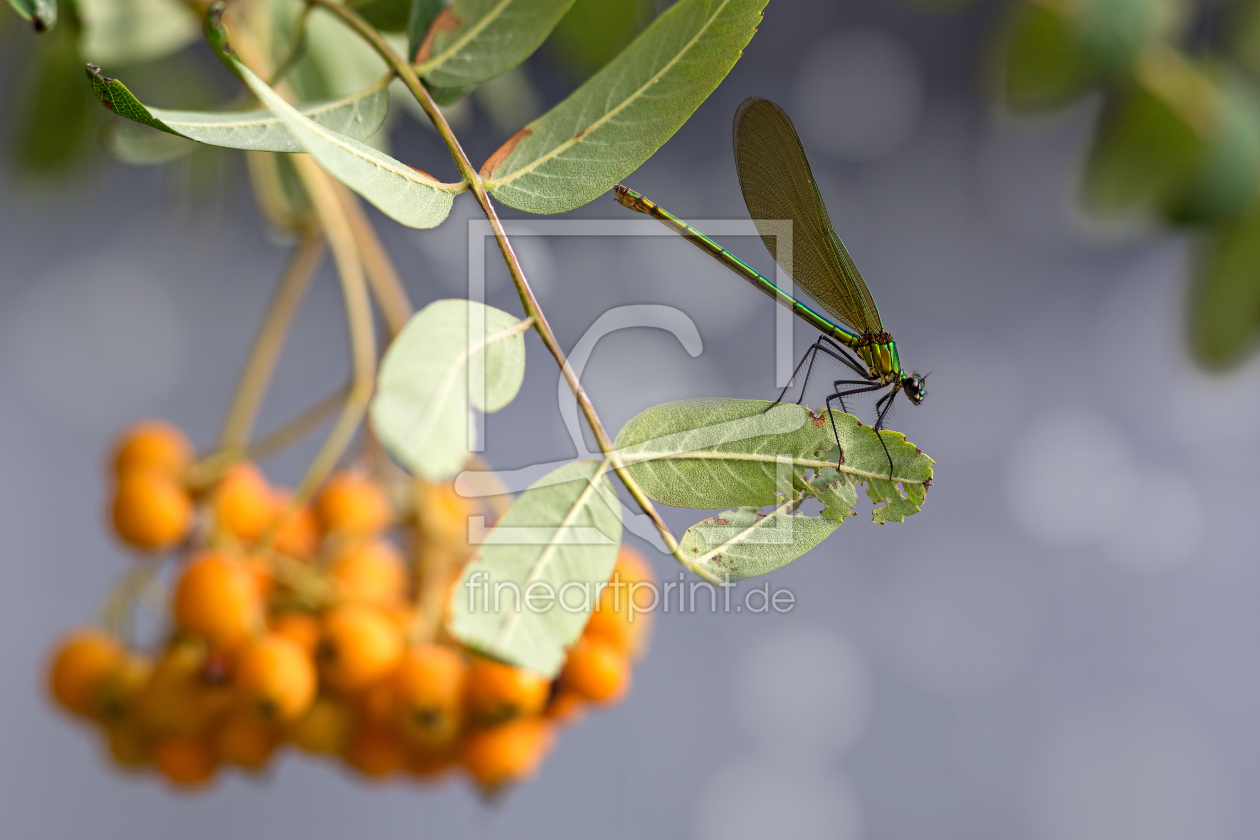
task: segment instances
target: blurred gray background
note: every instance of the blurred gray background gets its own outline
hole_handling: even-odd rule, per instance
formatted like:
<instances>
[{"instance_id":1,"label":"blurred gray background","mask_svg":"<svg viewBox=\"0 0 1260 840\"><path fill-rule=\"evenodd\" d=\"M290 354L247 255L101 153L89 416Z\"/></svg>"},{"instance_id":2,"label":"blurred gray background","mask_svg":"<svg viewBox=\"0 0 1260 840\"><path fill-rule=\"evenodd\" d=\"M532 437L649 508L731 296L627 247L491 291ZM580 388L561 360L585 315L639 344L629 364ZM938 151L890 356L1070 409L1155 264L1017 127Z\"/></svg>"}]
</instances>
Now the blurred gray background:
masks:
<instances>
[{"instance_id":1,"label":"blurred gray background","mask_svg":"<svg viewBox=\"0 0 1260 840\"><path fill-rule=\"evenodd\" d=\"M487 806L464 783L371 785L291 752L260 780L229 774L210 795L185 796L109 769L94 735L53 711L43 697L43 657L59 632L87 619L129 560L105 531L102 452L118 429L138 416L170 417L204 446L212 441L253 330L286 257L254 209L238 160L195 202L172 171L102 164L75 186L51 193L5 173L0 200L0 526L0 833L11 838L412 837L601 837L1082 840L1220 840L1260 835L1260 802L1246 793L1260 774L1260 609L1253 472L1260 473L1260 372L1255 364L1224 379L1193 371L1181 346L1182 303L1193 242L1081 218L1073 183L1098 102L1024 122L994 113L985 95L985 51L1000 5L945 12L870 0L772 0L760 30L729 77L686 126L627 183L685 218L746 218L730 155L729 124L737 103L753 93L779 101L796 119L833 215L910 367L931 374L929 400L889 421L939 463L924 510L903 524L871 525L868 505L816 550L770 577L798 597L788 615L660 614L653 645L626 702L565 732L536 780ZM763 296L663 229L661 238L530 239L521 250L556 332L570 348L607 308L630 303L670 304L694 318L705 345L696 359L661 330L621 331L599 342L584 377L610 431L650 404L691 396L773 397L774 307ZM343 381L348 369L339 293L326 265L302 313L262 423L270 427ZM511 407L487 419L488 460L507 469L574 455L556 405L557 368L534 337L525 387ZM378 224L417 305L462 292L468 195L445 227L424 233ZM433 134L404 118L395 125L393 153L445 178L454 168ZM463 134L476 161L504 138L477 112ZM489 303L519 312L502 265L489 254ZM765 271L771 263L755 238L728 238L727 245ZM293 481L310 446L266 465L276 479ZM529 68L546 102L563 89L544 61ZM584 218L626 218L609 195L571 215ZM667 510L676 534L708 514ZM678 575L669 556L654 555L658 576ZM14 62L0 58L5 87L17 76ZM798 353L814 338L798 328Z\"/></svg>"}]
</instances>

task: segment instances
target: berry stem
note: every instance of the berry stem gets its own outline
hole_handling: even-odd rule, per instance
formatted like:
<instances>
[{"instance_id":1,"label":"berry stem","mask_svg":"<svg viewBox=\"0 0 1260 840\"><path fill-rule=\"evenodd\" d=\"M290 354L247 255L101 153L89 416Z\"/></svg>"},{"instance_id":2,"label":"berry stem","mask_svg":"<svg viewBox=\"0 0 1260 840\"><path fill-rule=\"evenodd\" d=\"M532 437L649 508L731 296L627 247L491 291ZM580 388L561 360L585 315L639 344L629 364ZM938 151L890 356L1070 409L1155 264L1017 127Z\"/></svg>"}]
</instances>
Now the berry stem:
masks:
<instances>
[{"instance_id":1,"label":"berry stem","mask_svg":"<svg viewBox=\"0 0 1260 840\"><path fill-rule=\"evenodd\" d=\"M333 468L352 439L365 413L374 388L377 357L374 324L363 264L344 205L339 199L332 179L308 155L294 155L294 163L326 235L333 254L343 292L351 350L352 380L341 413L289 500L290 507L296 507L305 502Z\"/></svg>"},{"instance_id":2,"label":"berry stem","mask_svg":"<svg viewBox=\"0 0 1260 840\"><path fill-rule=\"evenodd\" d=\"M369 286L385 320L391 337L397 335L406 324L414 312L414 308L393 264L356 195L338 183L337 191L342 200L350 226L364 266Z\"/></svg>"},{"instance_id":3,"label":"berry stem","mask_svg":"<svg viewBox=\"0 0 1260 840\"><path fill-rule=\"evenodd\" d=\"M235 461L247 444L297 311L324 256L326 246L322 232L312 231L300 240L276 289L243 370L221 432L219 442L220 451L230 453L229 458Z\"/></svg>"}]
</instances>

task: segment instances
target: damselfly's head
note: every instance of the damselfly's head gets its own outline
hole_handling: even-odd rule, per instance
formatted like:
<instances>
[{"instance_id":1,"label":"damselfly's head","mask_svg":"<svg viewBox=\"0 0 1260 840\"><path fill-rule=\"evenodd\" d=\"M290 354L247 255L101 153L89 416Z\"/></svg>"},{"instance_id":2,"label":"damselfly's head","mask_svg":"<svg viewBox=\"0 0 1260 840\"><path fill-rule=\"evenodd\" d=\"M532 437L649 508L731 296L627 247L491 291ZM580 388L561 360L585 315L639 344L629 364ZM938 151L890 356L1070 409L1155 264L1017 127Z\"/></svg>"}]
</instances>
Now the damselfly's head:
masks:
<instances>
[{"instance_id":1,"label":"damselfly's head","mask_svg":"<svg viewBox=\"0 0 1260 840\"><path fill-rule=\"evenodd\" d=\"M917 373L913 373L904 377L901 382L901 387L912 404L919 405L927 395L926 386L927 375L921 376Z\"/></svg>"}]
</instances>

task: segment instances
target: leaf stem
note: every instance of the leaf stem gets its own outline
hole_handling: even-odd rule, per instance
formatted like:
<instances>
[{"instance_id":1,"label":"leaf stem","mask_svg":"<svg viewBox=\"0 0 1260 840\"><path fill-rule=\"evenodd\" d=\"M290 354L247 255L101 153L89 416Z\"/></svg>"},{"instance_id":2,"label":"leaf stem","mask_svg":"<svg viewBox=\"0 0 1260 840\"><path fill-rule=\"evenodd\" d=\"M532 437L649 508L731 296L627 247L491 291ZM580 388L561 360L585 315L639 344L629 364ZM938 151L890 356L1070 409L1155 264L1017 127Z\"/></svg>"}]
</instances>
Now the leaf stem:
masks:
<instances>
[{"instance_id":1,"label":"leaf stem","mask_svg":"<svg viewBox=\"0 0 1260 840\"><path fill-rule=\"evenodd\" d=\"M399 56L376 30L351 9L331 0L307 0L311 4L323 7L338 17L367 41L397 74L430 118L448 148L463 178L468 182L492 229L527 316L533 319L534 326L544 344L555 359L603 453L620 479L642 510L653 521L668 551L685 567L707 580L718 582L717 578L685 557L671 531L642 489L625 467L613 446L589 398L556 339L526 278L478 172L474 167L430 94L406 60Z\"/></svg>"},{"instance_id":2,"label":"leaf stem","mask_svg":"<svg viewBox=\"0 0 1260 840\"><path fill-rule=\"evenodd\" d=\"M243 370L219 439L219 450L239 455L247 443L296 313L324 256L325 240L319 231L311 231L300 241L278 285Z\"/></svg>"}]
</instances>

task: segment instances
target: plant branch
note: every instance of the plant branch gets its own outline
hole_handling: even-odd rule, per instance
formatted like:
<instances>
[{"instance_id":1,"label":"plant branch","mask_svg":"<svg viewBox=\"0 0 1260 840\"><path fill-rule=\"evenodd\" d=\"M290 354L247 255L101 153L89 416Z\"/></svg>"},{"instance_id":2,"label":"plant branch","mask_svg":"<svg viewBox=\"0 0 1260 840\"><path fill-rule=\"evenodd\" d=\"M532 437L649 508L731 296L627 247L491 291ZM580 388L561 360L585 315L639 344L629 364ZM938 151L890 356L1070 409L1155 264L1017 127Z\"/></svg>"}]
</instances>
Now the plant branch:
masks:
<instances>
[{"instance_id":1,"label":"plant branch","mask_svg":"<svg viewBox=\"0 0 1260 840\"><path fill-rule=\"evenodd\" d=\"M367 41L397 74L428 115L447 146L463 178L468 182L492 229L527 316L533 318L535 328L544 344L555 359L603 453L636 502L655 524L667 549L687 568L705 579L718 582L710 572L697 566L684 556L676 539L649 499L621 461L576 373L572 368L551 329L526 278L478 172L474 167L430 94L406 60L399 56L377 31L352 10L331 0L308 0L311 4L323 7L338 17Z\"/></svg>"},{"instance_id":2,"label":"plant branch","mask_svg":"<svg viewBox=\"0 0 1260 840\"><path fill-rule=\"evenodd\" d=\"M391 336L396 336L406 324L414 312L414 308L393 264L356 195L338 183L337 191L341 199L366 272L368 283L388 326Z\"/></svg>"},{"instance_id":3,"label":"plant branch","mask_svg":"<svg viewBox=\"0 0 1260 840\"><path fill-rule=\"evenodd\" d=\"M333 468L352 438L366 411L374 386L376 363L375 329L363 266L348 217L331 178L308 155L294 155L294 162L325 233L336 264L344 298L350 342L352 371L351 384L341 413L290 499L289 504L295 507L303 503Z\"/></svg>"},{"instance_id":4,"label":"plant branch","mask_svg":"<svg viewBox=\"0 0 1260 840\"><path fill-rule=\"evenodd\" d=\"M313 230L300 241L278 285L241 375L231 406L225 418L219 441L219 449L237 455L246 446L296 313L324 256L325 242L321 233Z\"/></svg>"}]
</instances>

